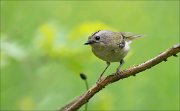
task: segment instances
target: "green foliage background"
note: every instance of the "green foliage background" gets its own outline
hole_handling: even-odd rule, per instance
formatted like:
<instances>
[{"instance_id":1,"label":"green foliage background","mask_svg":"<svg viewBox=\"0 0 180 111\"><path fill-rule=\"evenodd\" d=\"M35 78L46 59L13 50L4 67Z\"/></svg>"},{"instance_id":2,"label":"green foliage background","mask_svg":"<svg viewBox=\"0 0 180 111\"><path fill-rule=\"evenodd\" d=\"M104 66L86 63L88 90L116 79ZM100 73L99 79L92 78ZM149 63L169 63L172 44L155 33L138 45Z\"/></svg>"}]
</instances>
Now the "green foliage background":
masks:
<instances>
[{"instance_id":1,"label":"green foliage background","mask_svg":"<svg viewBox=\"0 0 180 111\"><path fill-rule=\"evenodd\" d=\"M155 56L162 51L179 42L179 1L1 1L1 57L0 61L1 65L1 102L0 106L1 110L53 110L57 109L85 91L85 87L84 83L79 77L79 73L83 72L87 75L90 86L94 84L105 66L105 62L95 57L92 53L90 47L83 45L89 35L95 31L101 29L106 29L115 31L132 32L145 35L144 39L138 39L131 44L132 49L125 59L126 62L122 68L123 69L145 61L150 58ZM120 81L107 87L93 97L89 102L89 110L175 110L179 110L179 59L171 56L166 63L162 63L140 74L135 77L131 77ZM116 70L118 63L113 63L106 73L108 75ZM82 106L81 110L85 109Z\"/></svg>"}]
</instances>

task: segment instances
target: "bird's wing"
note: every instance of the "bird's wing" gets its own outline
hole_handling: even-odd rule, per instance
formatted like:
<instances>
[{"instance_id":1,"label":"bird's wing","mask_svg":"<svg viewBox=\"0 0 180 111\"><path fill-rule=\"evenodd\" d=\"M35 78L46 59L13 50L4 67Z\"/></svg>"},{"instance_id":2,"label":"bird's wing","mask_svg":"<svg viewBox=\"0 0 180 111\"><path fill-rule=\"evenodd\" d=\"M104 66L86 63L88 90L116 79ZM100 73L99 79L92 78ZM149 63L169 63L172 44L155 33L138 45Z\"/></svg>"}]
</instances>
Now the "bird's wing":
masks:
<instances>
[{"instance_id":1,"label":"bird's wing","mask_svg":"<svg viewBox=\"0 0 180 111\"><path fill-rule=\"evenodd\" d=\"M125 40L126 41L130 41L137 38L143 37L143 35L141 34L136 34L129 32L121 32L122 35Z\"/></svg>"}]
</instances>

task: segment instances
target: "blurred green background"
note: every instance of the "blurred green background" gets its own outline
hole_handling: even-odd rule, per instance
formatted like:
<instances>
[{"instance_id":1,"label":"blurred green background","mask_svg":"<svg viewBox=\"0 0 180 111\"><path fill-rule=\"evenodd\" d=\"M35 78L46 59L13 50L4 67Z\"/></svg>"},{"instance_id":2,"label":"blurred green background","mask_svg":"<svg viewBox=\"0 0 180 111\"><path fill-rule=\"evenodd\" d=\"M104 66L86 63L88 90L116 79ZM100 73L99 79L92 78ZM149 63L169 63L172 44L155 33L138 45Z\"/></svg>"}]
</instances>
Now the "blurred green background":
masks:
<instances>
[{"instance_id":1,"label":"blurred green background","mask_svg":"<svg viewBox=\"0 0 180 111\"><path fill-rule=\"evenodd\" d=\"M103 29L125 32L131 32L139 34L145 34L144 38L134 41L131 45L132 48L125 60L125 65L121 68L124 69L145 61L157 55L162 51L179 42L179 18L179 1L51 1L1 1L1 57L0 61L1 65L1 102L0 106L1 110L55 110L61 107L77 96L85 91L85 85L79 76L79 72L84 72L88 77L89 86L92 86L97 80L100 74L106 65L105 62L97 58L93 55L89 46L82 45L87 39L89 35L98 30ZM167 62L163 62L156 66L139 74L135 77L130 77L115 83L107 87L93 97L89 102L88 110L175 110L179 110L179 58L170 57ZM113 63L107 71L106 75L116 71L118 63ZM85 109L82 106L81 110Z\"/></svg>"}]
</instances>

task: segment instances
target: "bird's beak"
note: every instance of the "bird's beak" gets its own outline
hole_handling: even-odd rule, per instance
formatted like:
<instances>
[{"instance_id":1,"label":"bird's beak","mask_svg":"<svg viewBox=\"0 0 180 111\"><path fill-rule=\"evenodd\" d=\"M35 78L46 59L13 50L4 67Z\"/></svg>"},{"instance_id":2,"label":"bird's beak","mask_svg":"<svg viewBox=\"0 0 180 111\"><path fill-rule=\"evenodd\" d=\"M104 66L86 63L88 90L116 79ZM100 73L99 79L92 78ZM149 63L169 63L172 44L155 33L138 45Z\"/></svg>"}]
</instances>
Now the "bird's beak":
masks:
<instances>
[{"instance_id":1,"label":"bird's beak","mask_svg":"<svg viewBox=\"0 0 180 111\"><path fill-rule=\"evenodd\" d=\"M89 40L85 43L83 44L85 45L89 45L95 43L93 41Z\"/></svg>"}]
</instances>

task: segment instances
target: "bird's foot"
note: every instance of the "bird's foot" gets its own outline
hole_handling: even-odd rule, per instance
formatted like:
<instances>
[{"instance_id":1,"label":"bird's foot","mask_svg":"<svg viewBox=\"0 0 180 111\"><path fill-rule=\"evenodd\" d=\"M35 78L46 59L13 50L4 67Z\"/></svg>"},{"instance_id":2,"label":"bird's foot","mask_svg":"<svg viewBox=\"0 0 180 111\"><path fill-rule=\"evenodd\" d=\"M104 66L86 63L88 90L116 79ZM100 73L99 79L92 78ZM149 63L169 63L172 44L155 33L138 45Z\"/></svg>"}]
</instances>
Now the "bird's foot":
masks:
<instances>
[{"instance_id":1,"label":"bird's foot","mask_svg":"<svg viewBox=\"0 0 180 111\"><path fill-rule=\"evenodd\" d=\"M120 76L121 79L123 77L123 75L119 69L118 68L115 74L119 76Z\"/></svg>"},{"instance_id":2,"label":"bird's foot","mask_svg":"<svg viewBox=\"0 0 180 111\"><path fill-rule=\"evenodd\" d=\"M97 84L98 84L105 79L103 77L99 77L96 83Z\"/></svg>"},{"instance_id":3,"label":"bird's foot","mask_svg":"<svg viewBox=\"0 0 180 111\"><path fill-rule=\"evenodd\" d=\"M120 69L118 68L117 67L116 74L119 74L120 73Z\"/></svg>"}]
</instances>

